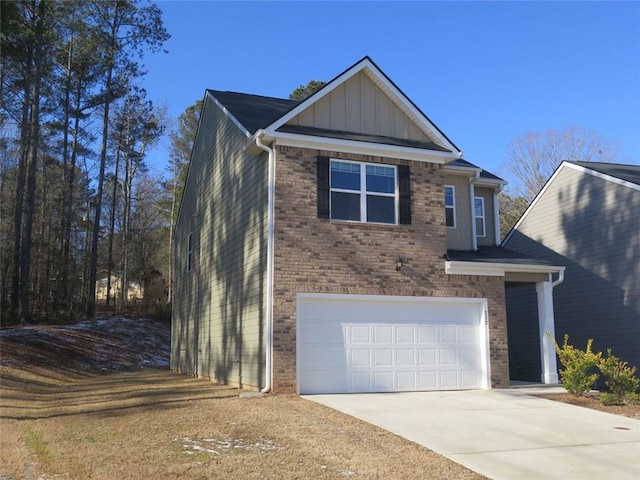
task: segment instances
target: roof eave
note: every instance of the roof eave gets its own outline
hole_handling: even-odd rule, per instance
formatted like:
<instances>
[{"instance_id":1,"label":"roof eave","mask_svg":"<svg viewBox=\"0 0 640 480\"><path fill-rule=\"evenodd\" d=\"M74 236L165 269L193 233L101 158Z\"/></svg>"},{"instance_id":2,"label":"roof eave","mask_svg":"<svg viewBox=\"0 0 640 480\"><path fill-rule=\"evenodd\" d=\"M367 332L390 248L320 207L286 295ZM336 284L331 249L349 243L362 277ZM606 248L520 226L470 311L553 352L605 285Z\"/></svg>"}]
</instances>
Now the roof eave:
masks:
<instances>
[{"instance_id":1,"label":"roof eave","mask_svg":"<svg viewBox=\"0 0 640 480\"><path fill-rule=\"evenodd\" d=\"M274 138L279 145L329 151L335 151L367 155L381 156L391 158L411 160L431 163L444 164L457 157L455 152L447 152L369 142L305 135L282 132L276 132L269 129L265 132L268 138Z\"/></svg>"}]
</instances>

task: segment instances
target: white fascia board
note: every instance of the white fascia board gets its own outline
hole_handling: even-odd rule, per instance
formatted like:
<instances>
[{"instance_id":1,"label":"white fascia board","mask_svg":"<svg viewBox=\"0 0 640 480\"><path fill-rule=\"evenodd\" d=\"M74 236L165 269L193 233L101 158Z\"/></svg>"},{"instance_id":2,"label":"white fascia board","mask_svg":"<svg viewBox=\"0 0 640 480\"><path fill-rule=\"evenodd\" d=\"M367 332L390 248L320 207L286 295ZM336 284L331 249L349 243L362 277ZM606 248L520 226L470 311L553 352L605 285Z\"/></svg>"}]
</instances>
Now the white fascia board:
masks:
<instances>
[{"instance_id":1,"label":"white fascia board","mask_svg":"<svg viewBox=\"0 0 640 480\"><path fill-rule=\"evenodd\" d=\"M205 95L214 102L229 118L245 135L247 138L251 138L252 136L250 132L237 120L235 116L230 113L208 90Z\"/></svg>"},{"instance_id":2,"label":"white fascia board","mask_svg":"<svg viewBox=\"0 0 640 480\"><path fill-rule=\"evenodd\" d=\"M479 178L474 181L476 186L482 187L497 188L501 191L507 183L506 181L494 179Z\"/></svg>"},{"instance_id":3,"label":"white fascia board","mask_svg":"<svg viewBox=\"0 0 640 480\"><path fill-rule=\"evenodd\" d=\"M514 273L559 273L565 270L565 266L552 266L546 265L524 264L498 263L487 263L467 261L458 261L450 260L445 262L445 273L453 275L470 275L493 276L504 277L507 272Z\"/></svg>"},{"instance_id":4,"label":"white fascia board","mask_svg":"<svg viewBox=\"0 0 640 480\"><path fill-rule=\"evenodd\" d=\"M423 149L341 139L295 134L289 133L268 131L267 135L276 139L278 145L311 149L324 150L401 159L440 164L444 164L452 158L456 158L454 153L444 152L430 151Z\"/></svg>"},{"instance_id":5,"label":"white fascia board","mask_svg":"<svg viewBox=\"0 0 640 480\"><path fill-rule=\"evenodd\" d=\"M444 174L460 175L464 175L468 177L472 176L476 176L483 170L478 167L468 167L456 166L448 164L444 166Z\"/></svg>"},{"instance_id":6,"label":"white fascia board","mask_svg":"<svg viewBox=\"0 0 640 480\"><path fill-rule=\"evenodd\" d=\"M464 154L456 148L438 129L432 122L413 105L403 93L399 91L373 63L367 57L336 78L332 82L316 92L286 114L265 129L269 131L274 131L292 119L306 109L311 105L330 93L336 88L361 71L365 71L375 82L383 86L383 90L391 94L390 98L403 110L411 113L421 124L422 130L436 137L442 144L446 148L456 153L451 158L461 158Z\"/></svg>"},{"instance_id":7,"label":"white fascia board","mask_svg":"<svg viewBox=\"0 0 640 480\"><path fill-rule=\"evenodd\" d=\"M619 185L627 187L635 190L640 191L640 185L617 178L588 168L565 161L562 166L568 167L587 174L603 179Z\"/></svg>"}]
</instances>

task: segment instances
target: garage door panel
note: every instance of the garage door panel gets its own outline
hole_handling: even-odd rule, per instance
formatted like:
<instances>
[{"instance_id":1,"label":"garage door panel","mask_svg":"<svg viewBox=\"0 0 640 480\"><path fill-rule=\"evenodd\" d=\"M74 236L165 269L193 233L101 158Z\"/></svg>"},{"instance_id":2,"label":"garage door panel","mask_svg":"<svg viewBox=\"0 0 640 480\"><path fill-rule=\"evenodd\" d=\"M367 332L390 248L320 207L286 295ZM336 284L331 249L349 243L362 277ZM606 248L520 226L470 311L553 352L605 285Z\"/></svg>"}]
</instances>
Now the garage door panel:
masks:
<instances>
[{"instance_id":1,"label":"garage door panel","mask_svg":"<svg viewBox=\"0 0 640 480\"><path fill-rule=\"evenodd\" d=\"M457 328L453 326L447 327L438 327L438 339L439 343L443 344L444 343L455 344L457 338L456 334L457 332Z\"/></svg>"},{"instance_id":2,"label":"garage door panel","mask_svg":"<svg viewBox=\"0 0 640 480\"><path fill-rule=\"evenodd\" d=\"M384 348L382 349L378 348L374 348L374 365L378 367L386 367L393 366L393 349L389 348Z\"/></svg>"},{"instance_id":3,"label":"garage door panel","mask_svg":"<svg viewBox=\"0 0 640 480\"><path fill-rule=\"evenodd\" d=\"M371 326L367 325L351 325L349 328L349 336L348 341L353 344L361 343L366 344L371 344Z\"/></svg>"},{"instance_id":4,"label":"garage door panel","mask_svg":"<svg viewBox=\"0 0 640 480\"><path fill-rule=\"evenodd\" d=\"M367 348L368 349L350 349L348 357L349 359L349 365L353 367L371 367L371 350Z\"/></svg>"},{"instance_id":5,"label":"garage door panel","mask_svg":"<svg viewBox=\"0 0 640 480\"><path fill-rule=\"evenodd\" d=\"M436 330L437 330L435 326L418 326L418 339L419 343L424 344L436 344Z\"/></svg>"},{"instance_id":6,"label":"garage door panel","mask_svg":"<svg viewBox=\"0 0 640 480\"><path fill-rule=\"evenodd\" d=\"M374 372L373 375L374 382L373 383L373 391L386 391L384 392L394 391L394 373L387 371L385 372Z\"/></svg>"},{"instance_id":7,"label":"garage door panel","mask_svg":"<svg viewBox=\"0 0 640 480\"><path fill-rule=\"evenodd\" d=\"M409 372L398 372L396 377L397 383L396 381L397 389L400 390L409 391L417 389L416 378L416 372L411 371Z\"/></svg>"},{"instance_id":8,"label":"garage door panel","mask_svg":"<svg viewBox=\"0 0 640 480\"><path fill-rule=\"evenodd\" d=\"M396 365L401 367L408 366L415 366L416 364L415 353L415 349L411 348L411 349L400 348L396 350Z\"/></svg>"},{"instance_id":9,"label":"garage door panel","mask_svg":"<svg viewBox=\"0 0 640 480\"><path fill-rule=\"evenodd\" d=\"M400 344L405 343L415 343L415 326L397 326L396 329L396 343Z\"/></svg>"},{"instance_id":10,"label":"garage door panel","mask_svg":"<svg viewBox=\"0 0 640 480\"><path fill-rule=\"evenodd\" d=\"M421 366L435 366L437 363L437 350L434 348L425 349L419 349L419 359L418 364Z\"/></svg>"},{"instance_id":11,"label":"garage door panel","mask_svg":"<svg viewBox=\"0 0 640 480\"><path fill-rule=\"evenodd\" d=\"M311 298L299 300L297 313L298 363L299 388L301 393L360 392L381 392L473 388L481 388L485 376L481 329L484 328L482 300L428 299L388 300L384 297L369 297L365 300L360 296L315 295Z\"/></svg>"}]
</instances>

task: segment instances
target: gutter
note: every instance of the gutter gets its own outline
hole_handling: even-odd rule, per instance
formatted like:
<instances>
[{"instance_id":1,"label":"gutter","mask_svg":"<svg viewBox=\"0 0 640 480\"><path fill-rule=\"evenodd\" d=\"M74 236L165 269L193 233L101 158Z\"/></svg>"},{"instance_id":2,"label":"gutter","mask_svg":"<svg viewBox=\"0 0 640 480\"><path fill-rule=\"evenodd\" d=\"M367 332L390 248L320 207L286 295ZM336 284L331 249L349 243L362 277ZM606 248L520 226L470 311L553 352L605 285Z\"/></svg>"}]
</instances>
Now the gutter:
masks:
<instances>
[{"instance_id":1,"label":"gutter","mask_svg":"<svg viewBox=\"0 0 640 480\"><path fill-rule=\"evenodd\" d=\"M268 216L267 220L268 226L267 251L267 300L266 304L267 314L267 332L266 363L265 367L266 375L266 381L265 386L261 389L260 393L267 393L271 391L272 387L273 365L273 276L274 254L274 237L275 171L275 153L273 148L269 147L262 143L262 139L266 133L264 130L259 130L255 136L255 142L256 146L268 153Z\"/></svg>"}]
</instances>

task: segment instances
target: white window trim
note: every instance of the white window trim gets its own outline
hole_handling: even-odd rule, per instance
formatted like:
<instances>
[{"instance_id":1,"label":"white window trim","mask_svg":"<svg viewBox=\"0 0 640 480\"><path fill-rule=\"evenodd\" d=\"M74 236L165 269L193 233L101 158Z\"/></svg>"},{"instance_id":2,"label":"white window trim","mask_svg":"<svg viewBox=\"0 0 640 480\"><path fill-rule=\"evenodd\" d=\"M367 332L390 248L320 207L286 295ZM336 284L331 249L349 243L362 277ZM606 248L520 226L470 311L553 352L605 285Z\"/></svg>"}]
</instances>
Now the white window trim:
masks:
<instances>
[{"instance_id":1,"label":"white window trim","mask_svg":"<svg viewBox=\"0 0 640 480\"><path fill-rule=\"evenodd\" d=\"M188 234L187 243L187 272L191 272L193 269L193 234L192 232Z\"/></svg>"},{"instance_id":2,"label":"white window trim","mask_svg":"<svg viewBox=\"0 0 640 480\"><path fill-rule=\"evenodd\" d=\"M446 223L446 210L448 209L452 209L453 211L453 225L451 226L446 225L446 228L450 228L453 229L457 228L456 213L456 203L455 186L453 185L445 185L445 225ZM453 205L451 206L447 206L446 203L446 190L447 188L451 188L453 193L452 197L453 199Z\"/></svg>"},{"instance_id":3,"label":"white window trim","mask_svg":"<svg viewBox=\"0 0 640 480\"><path fill-rule=\"evenodd\" d=\"M397 166L393 165L353 161L334 158L330 158L329 173L329 208L331 221L359 223L382 225L398 225L399 219L399 183ZM332 208L331 204L332 192L356 194L360 194L360 220L350 220L336 219L331 217ZM331 186L331 162L347 163L359 165L360 169L360 191L354 190L335 188ZM395 187L394 193L374 192L367 192L366 187L366 166L372 166L393 168L394 172ZM372 222L367 221L367 195L394 198L394 223Z\"/></svg>"},{"instance_id":4,"label":"white window trim","mask_svg":"<svg viewBox=\"0 0 640 480\"><path fill-rule=\"evenodd\" d=\"M474 196L474 223L478 218L482 219L482 223L483 229L482 227L483 235L479 235L476 227L476 236L479 238L486 238L486 219L485 202L483 197ZM476 215L475 202L476 200L480 200L482 204L482 216Z\"/></svg>"}]
</instances>

